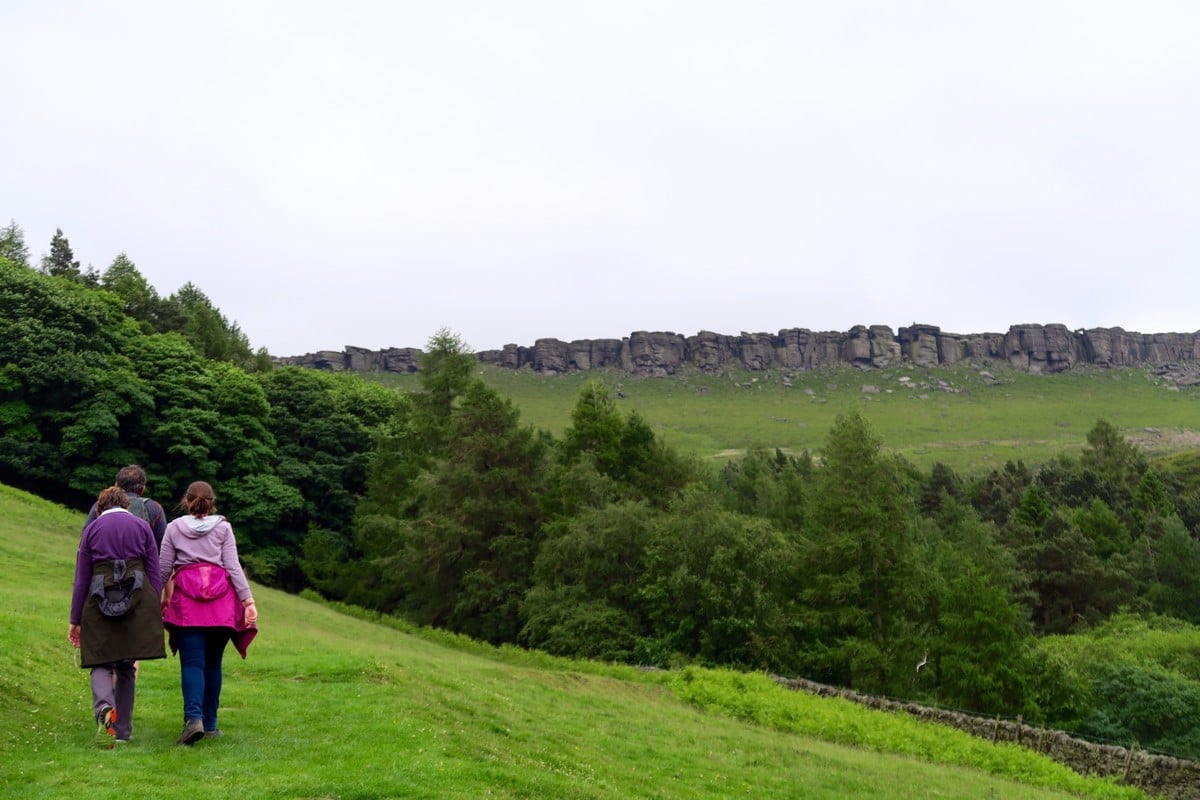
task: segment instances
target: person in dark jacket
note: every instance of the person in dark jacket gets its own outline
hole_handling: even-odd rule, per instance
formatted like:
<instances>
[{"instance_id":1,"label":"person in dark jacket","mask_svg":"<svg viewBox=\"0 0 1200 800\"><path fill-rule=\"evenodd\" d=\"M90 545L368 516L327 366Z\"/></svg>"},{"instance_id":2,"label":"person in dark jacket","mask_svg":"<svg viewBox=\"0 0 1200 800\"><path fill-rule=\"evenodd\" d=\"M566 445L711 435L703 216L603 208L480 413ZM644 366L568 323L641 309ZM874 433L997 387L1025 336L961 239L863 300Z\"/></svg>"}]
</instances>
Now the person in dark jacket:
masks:
<instances>
[{"instance_id":1,"label":"person in dark jacket","mask_svg":"<svg viewBox=\"0 0 1200 800\"><path fill-rule=\"evenodd\" d=\"M127 465L118 471L114 484L124 490L130 502L128 510L149 523L154 535L156 546L160 546L167 524L166 514L161 504L149 498L144 497L147 480L145 471L139 465ZM84 523L84 527L93 522L99 513L95 504L93 504Z\"/></svg>"},{"instance_id":2,"label":"person in dark jacket","mask_svg":"<svg viewBox=\"0 0 1200 800\"><path fill-rule=\"evenodd\" d=\"M69 643L81 650L80 667L91 669L91 685L97 729L97 743L105 747L131 740L136 677L135 661L165 657L164 632L160 611L162 580L156 545L150 524L127 511L129 500L123 487L113 486L102 490L97 501L98 517L83 530L77 555L68 634Z\"/></svg>"}]
</instances>

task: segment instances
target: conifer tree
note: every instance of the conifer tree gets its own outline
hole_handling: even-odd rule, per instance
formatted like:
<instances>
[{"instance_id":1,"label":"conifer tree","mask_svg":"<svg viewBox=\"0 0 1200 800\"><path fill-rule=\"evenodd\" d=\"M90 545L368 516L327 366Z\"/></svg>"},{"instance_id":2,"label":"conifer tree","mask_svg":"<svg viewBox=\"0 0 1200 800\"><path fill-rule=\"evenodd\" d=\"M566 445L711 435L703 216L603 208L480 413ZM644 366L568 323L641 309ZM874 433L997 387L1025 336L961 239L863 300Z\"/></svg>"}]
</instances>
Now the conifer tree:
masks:
<instances>
[{"instance_id":1,"label":"conifer tree","mask_svg":"<svg viewBox=\"0 0 1200 800\"><path fill-rule=\"evenodd\" d=\"M890 683L920 657L914 627L925 589L916 564L913 531L916 513L914 500L904 493L894 462L881 453L882 443L865 418L858 412L838 416L830 430L811 503L812 524L803 573L809 577L801 594L814 615L812 622L817 632L810 654L814 666L834 682L875 691L887 691Z\"/></svg>"},{"instance_id":2,"label":"conifer tree","mask_svg":"<svg viewBox=\"0 0 1200 800\"><path fill-rule=\"evenodd\" d=\"M66 277L76 280L81 280L80 262L75 259L68 239L59 227L52 238L50 246L50 252L41 259L41 271L45 274L60 277Z\"/></svg>"},{"instance_id":3,"label":"conifer tree","mask_svg":"<svg viewBox=\"0 0 1200 800\"><path fill-rule=\"evenodd\" d=\"M0 258L5 258L21 266L29 267L29 251L24 238L24 232L15 222L15 220L11 220L9 225L0 230Z\"/></svg>"}]
</instances>

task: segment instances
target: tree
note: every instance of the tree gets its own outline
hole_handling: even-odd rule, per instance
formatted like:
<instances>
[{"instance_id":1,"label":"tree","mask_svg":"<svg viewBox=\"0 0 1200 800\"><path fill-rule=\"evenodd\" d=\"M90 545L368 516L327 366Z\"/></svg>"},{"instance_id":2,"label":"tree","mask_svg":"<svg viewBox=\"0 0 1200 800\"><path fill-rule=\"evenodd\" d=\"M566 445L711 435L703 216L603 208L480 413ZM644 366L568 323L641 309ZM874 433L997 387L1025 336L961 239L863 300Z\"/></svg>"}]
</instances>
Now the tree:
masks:
<instances>
[{"instance_id":1,"label":"tree","mask_svg":"<svg viewBox=\"0 0 1200 800\"><path fill-rule=\"evenodd\" d=\"M421 360L420 380L423 390L405 395L392 417L378 428L373 439L373 451L366 467L365 492L354 513L354 547L387 574L394 571L389 564L396 556L405 527L399 521L419 515L422 495L416 488L416 480L430 468L447 445L452 414L459 399L477 379L472 374L476 361L461 338L445 329L441 329L430 338ZM397 597L397 591L389 589L384 593L389 597ZM328 547L319 551L328 554Z\"/></svg>"},{"instance_id":2,"label":"tree","mask_svg":"<svg viewBox=\"0 0 1200 800\"><path fill-rule=\"evenodd\" d=\"M950 580L942 605L939 629L937 660L940 702L988 713L1008 713L1026 706L1027 623L1006 588L995 585L980 568L970 567Z\"/></svg>"},{"instance_id":3,"label":"tree","mask_svg":"<svg viewBox=\"0 0 1200 800\"><path fill-rule=\"evenodd\" d=\"M1016 524L1032 529L1037 529L1050 518L1052 512L1047 498L1037 481L1029 484L1013 514L1013 519Z\"/></svg>"},{"instance_id":4,"label":"tree","mask_svg":"<svg viewBox=\"0 0 1200 800\"><path fill-rule=\"evenodd\" d=\"M276 445L277 459L273 469L285 483L296 488L304 499L304 509L291 520L292 526L303 534L311 525L349 537L356 506L367 490L368 465L377 435L391 420L402 402L398 393L354 375L334 375L289 365L260 376L258 382L270 414L265 424Z\"/></svg>"},{"instance_id":5,"label":"tree","mask_svg":"<svg viewBox=\"0 0 1200 800\"><path fill-rule=\"evenodd\" d=\"M1177 514L1175 505L1170 497L1163 482L1156 471L1152 469L1145 469L1134 490L1133 497L1133 506L1135 511L1141 519L1154 516L1165 517Z\"/></svg>"},{"instance_id":6,"label":"tree","mask_svg":"<svg viewBox=\"0 0 1200 800\"><path fill-rule=\"evenodd\" d=\"M796 668L795 645L790 635L794 617L789 589L797 578L797 555L795 542L773 528L768 521L719 509L712 493L698 484L689 487L656 526L647 550L642 593L654 631L645 648L650 662L665 665L678 655L710 663L789 672Z\"/></svg>"},{"instance_id":7,"label":"tree","mask_svg":"<svg viewBox=\"0 0 1200 800\"><path fill-rule=\"evenodd\" d=\"M119 296L124 304L125 313L137 320L146 334L158 330L155 324L162 301L154 287L149 284L126 254L122 252L115 257L113 261L100 277L100 287Z\"/></svg>"},{"instance_id":8,"label":"tree","mask_svg":"<svg viewBox=\"0 0 1200 800\"><path fill-rule=\"evenodd\" d=\"M1119 663L1100 665L1090 687L1098 706L1082 721L1081 732L1107 741L1158 749L1192 759L1200 757L1200 690L1195 681L1155 665Z\"/></svg>"},{"instance_id":9,"label":"tree","mask_svg":"<svg viewBox=\"0 0 1200 800\"><path fill-rule=\"evenodd\" d=\"M531 585L533 565L541 539L540 514L537 499L545 472L544 444L531 428L519 426L519 414L512 403L478 381L473 381L453 409L446 428L447 446L415 488L421 496L417 518L401 527L400 560L391 562L401 571L406 607L418 622L446 628L493 643L516 642L521 627L519 608Z\"/></svg>"},{"instance_id":10,"label":"tree","mask_svg":"<svg viewBox=\"0 0 1200 800\"><path fill-rule=\"evenodd\" d=\"M1032 480L1032 476L1023 461L1014 462L1009 460L1002 470L992 470L983 479L973 483L968 493L974 506L982 518L1000 525L1005 523Z\"/></svg>"},{"instance_id":11,"label":"tree","mask_svg":"<svg viewBox=\"0 0 1200 800\"><path fill-rule=\"evenodd\" d=\"M1128 554L1132 548L1132 540L1128 529L1121 520L1101 498L1095 498L1085 507L1076 509L1073 519L1074 523L1092 542L1096 555L1103 560L1107 560L1116 554Z\"/></svg>"},{"instance_id":12,"label":"tree","mask_svg":"<svg viewBox=\"0 0 1200 800\"><path fill-rule=\"evenodd\" d=\"M74 255L67 238L59 227L52 238L49 253L43 257L41 263L41 270L43 274L58 277L65 277L78 281L82 278L79 260L75 260Z\"/></svg>"},{"instance_id":13,"label":"tree","mask_svg":"<svg viewBox=\"0 0 1200 800\"><path fill-rule=\"evenodd\" d=\"M589 381L583 388L572 414L572 425L567 429L559 453L561 461L568 466L582 460L590 460L598 473L613 480L621 496L645 500L664 508L671 500L692 478L695 473L678 455L659 440L642 417L633 412L623 419L603 382Z\"/></svg>"},{"instance_id":14,"label":"tree","mask_svg":"<svg viewBox=\"0 0 1200 800\"><path fill-rule=\"evenodd\" d=\"M805 545L802 596L812 617L809 624L814 634L806 646L811 667L836 683L874 691L888 691L895 680L908 681L908 665L917 663L920 633L912 627L924 602L924 584L916 564L913 529L916 514L913 499L903 493L894 463L881 454L882 442L859 412L837 416L829 433L811 502L812 526Z\"/></svg>"},{"instance_id":15,"label":"tree","mask_svg":"<svg viewBox=\"0 0 1200 800\"><path fill-rule=\"evenodd\" d=\"M1082 624L1094 624L1133 601L1136 594L1136 583L1120 561L1102 562L1096 555L1093 541L1077 527L1064 512L1054 512L1045 521L1036 535L1019 554L1022 564L1030 577L1030 586L1036 597L1032 611L1033 620L1039 633L1069 633Z\"/></svg>"},{"instance_id":16,"label":"tree","mask_svg":"<svg viewBox=\"0 0 1200 800\"><path fill-rule=\"evenodd\" d=\"M434 436L444 432L444 423L449 419L456 400L470 387L477 361L464 341L447 329L441 328L431 337L421 360L419 376L423 391L415 396L417 412L423 415Z\"/></svg>"},{"instance_id":17,"label":"tree","mask_svg":"<svg viewBox=\"0 0 1200 800\"><path fill-rule=\"evenodd\" d=\"M103 458L128 456L128 445L116 435L123 419L135 419L144 412L148 395L145 385L136 379L125 354L137 338L136 326L124 316L115 298L67 281L60 281L6 260L0 262L0 365L0 418L0 477L15 485L28 488L40 484L41 493L58 498L74 489L94 494L96 484L87 468Z\"/></svg>"},{"instance_id":18,"label":"tree","mask_svg":"<svg viewBox=\"0 0 1200 800\"><path fill-rule=\"evenodd\" d=\"M963 496L962 482L950 467L940 461L933 464L928 481L924 485L919 504L922 512L928 514L937 513L941 508L943 501L948 498L957 500Z\"/></svg>"},{"instance_id":19,"label":"tree","mask_svg":"<svg viewBox=\"0 0 1200 800\"><path fill-rule=\"evenodd\" d=\"M189 282L168 298L168 305L173 306L175 311L163 315L164 320L174 319L182 322L177 329L205 357L213 360L230 362L240 367L246 367L252 363L253 358L248 339L236 323L230 322L198 287Z\"/></svg>"},{"instance_id":20,"label":"tree","mask_svg":"<svg viewBox=\"0 0 1200 800\"><path fill-rule=\"evenodd\" d=\"M1081 457L1082 463L1097 470L1100 474L1128 490L1134 487L1146 467L1146 460L1136 446L1124 438L1116 427L1106 420L1100 419L1086 435L1088 445L1083 450Z\"/></svg>"},{"instance_id":21,"label":"tree","mask_svg":"<svg viewBox=\"0 0 1200 800\"><path fill-rule=\"evenodd\" d=\"M771 454L761 447L753 447L739 460L729 460L722 469L718 485L724 498L724 505L731 510L768 519L782 531L801 531L805 520L807 500L806 485L813 473L812 459L807 452L801 457L789 456L778 450Z\"/></svg>"},{"instance_id":22,"label":"tree","mask_svg":"<svg viewBox=\"0 0 1200 800\"><path fill-rule=\"evenodd\" d=\"M16 264L23 267L30 267L29 252L24 236L23 230L16 224L14 220L10 220L10 224L0 230L0 259L7 259Z\"/></svg>"},{"instance_id":23,"label":"tree","mask_svg":"<svg viewBox=\"0 0 1200 800\"><path fill-rule=\"evenodd\" d=\"M299 490L267 471L260 473L240 473L218 485L222 506L235 510L239 552L243 564L253 580L297 592L306 585L299 563L302 542L294 521L303 516L305 501Z\"/></svg>"},{"instance_id":24,"label":"tree","mask_svg":"<svg viewBox=\"0 0 1200 800\"><path fill-rule=\"evenodd\" d=\"M1147 598L1156 612L1169 615L1195 623L1200 623L1200 544L1186 529L1178 517L1173 516L1166 519L1155 546L1156 565L1155 579L1147 589Z\"/></svg>"},{"instance_id":25,"label":"tree","mask_svg":"<svg viewBox=\"0 0 1200 800\"><path fill-rule=\"evenodd\" d=\"M531 646L558 655L632 663L637 656L639 643L650 631L640 587L645 567L645 552L652 535L658 514L644 502L624 501L580 510L577 515L565 518L545 539L535 560L533 584L524 601L522 640Z\"/></svg>"}]
</instances>

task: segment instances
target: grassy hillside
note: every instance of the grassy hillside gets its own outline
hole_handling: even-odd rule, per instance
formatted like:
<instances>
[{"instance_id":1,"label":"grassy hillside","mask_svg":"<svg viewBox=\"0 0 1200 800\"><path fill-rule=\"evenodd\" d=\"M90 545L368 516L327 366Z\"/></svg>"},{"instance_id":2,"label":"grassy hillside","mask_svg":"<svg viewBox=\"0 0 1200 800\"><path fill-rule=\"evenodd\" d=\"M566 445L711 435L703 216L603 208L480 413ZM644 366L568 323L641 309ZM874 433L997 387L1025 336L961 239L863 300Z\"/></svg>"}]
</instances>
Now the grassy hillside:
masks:
<instances>
[{"instance_id":1,"label":"grassy hillside","mask_svg":"<svg viewBox=\"0 0 1200 800\"><path fill-rule=\"evenodd\" d=\"M0 728L0 797L40 799L74 796L260 798L717 798L743 795L772 798L999 798L1142 797L1136 791L1082 778L1031 753L843 703L787 692L762 679L694 669L682 675L557 660L512 649L495 650L459 639L350 616L304 599L257 587L263 629L245 662L229 649L221 724L227 737L183 749L173 744L182 722L177 660L142 663L133 742L110 752L94 748L88 680L66 638L73 557L83 516L0 485L0 695L6 699L6 720ZM744 718L772 719L776 728L741 721L697 706L723 707ZM822 732L820 738L789 732L806 725ZM835 741L865 743L871 748L839 745ZM1020 784L995 775L1021 776Z\"/></svg>"},{"instance_id":2,"label":"grassy hillside","mask_svg":"<svg viewBox=\"0 0 1200 800\"><path fill-rule=\"evenodd\" d=\"M1151 455L1200 446L1200 388L1174 389L1140 369L1082 369L1063 375L1038 376L996 365L986 367L999 383L983 380L979 367L962 366L928 369L907 366L871 371L845 367L793 373L737 371L722 376L694 374L671 378L639 378L609 371L550 376L483 365L479 371L487 383L519 406L523 422L558 434L567 426L582 384L598 377L622 395L621 408L638 411L672 446L710 458L729 457L755 445L794 451L820 448L836 414L859 408L882 436L886 446L925 468L940 460L962 473L985 471L1010 459L1039 463L1060 452L1074 452L1084 445L1086 434L1099 418L1106 418ZM371 375L372 379L409 391L419 386L417 376Z\"/></svg>"}]
</instances>

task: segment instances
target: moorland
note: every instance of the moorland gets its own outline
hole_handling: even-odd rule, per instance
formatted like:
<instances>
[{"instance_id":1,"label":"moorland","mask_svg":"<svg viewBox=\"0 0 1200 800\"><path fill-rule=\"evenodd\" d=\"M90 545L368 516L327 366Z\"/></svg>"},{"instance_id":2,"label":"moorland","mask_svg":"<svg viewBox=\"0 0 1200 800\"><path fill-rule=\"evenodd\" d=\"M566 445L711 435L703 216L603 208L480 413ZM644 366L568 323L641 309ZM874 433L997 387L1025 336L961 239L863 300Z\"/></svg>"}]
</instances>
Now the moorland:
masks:
<instances>
[{"instance_id":1,"label":"moorland","mask_svg":"<svg viewBox=\"0 0 1200 800\"><path fill-rule=\"evenodd\" d=\"M624 411L637 411L669 445L714 461L729 460L756 446L792 453L820 450L836 415L854 409L861 410L881 437L884 447L927 469L939 461L964 474L979 474L1020 459L1033 466L1062 454L1077 454L1085 445L1086 432L1100 419L1107 419L1150 457L1200 449L1200 387L1178 388L1149 369L1080 367L1062 374L1038 375L989 362L927 368L906 364L874 371L845 366L790 373L734 371L718 374L692 373L667 378L634 376L607 370L550 375L480 364L478 374L491 387L515 403L525 423L560 435L567 427L581 388L590 381L603 381ZM390 373L361 373L363 378L408 392L420 389L419 376Z\"/></svg>"}]
</instances>

